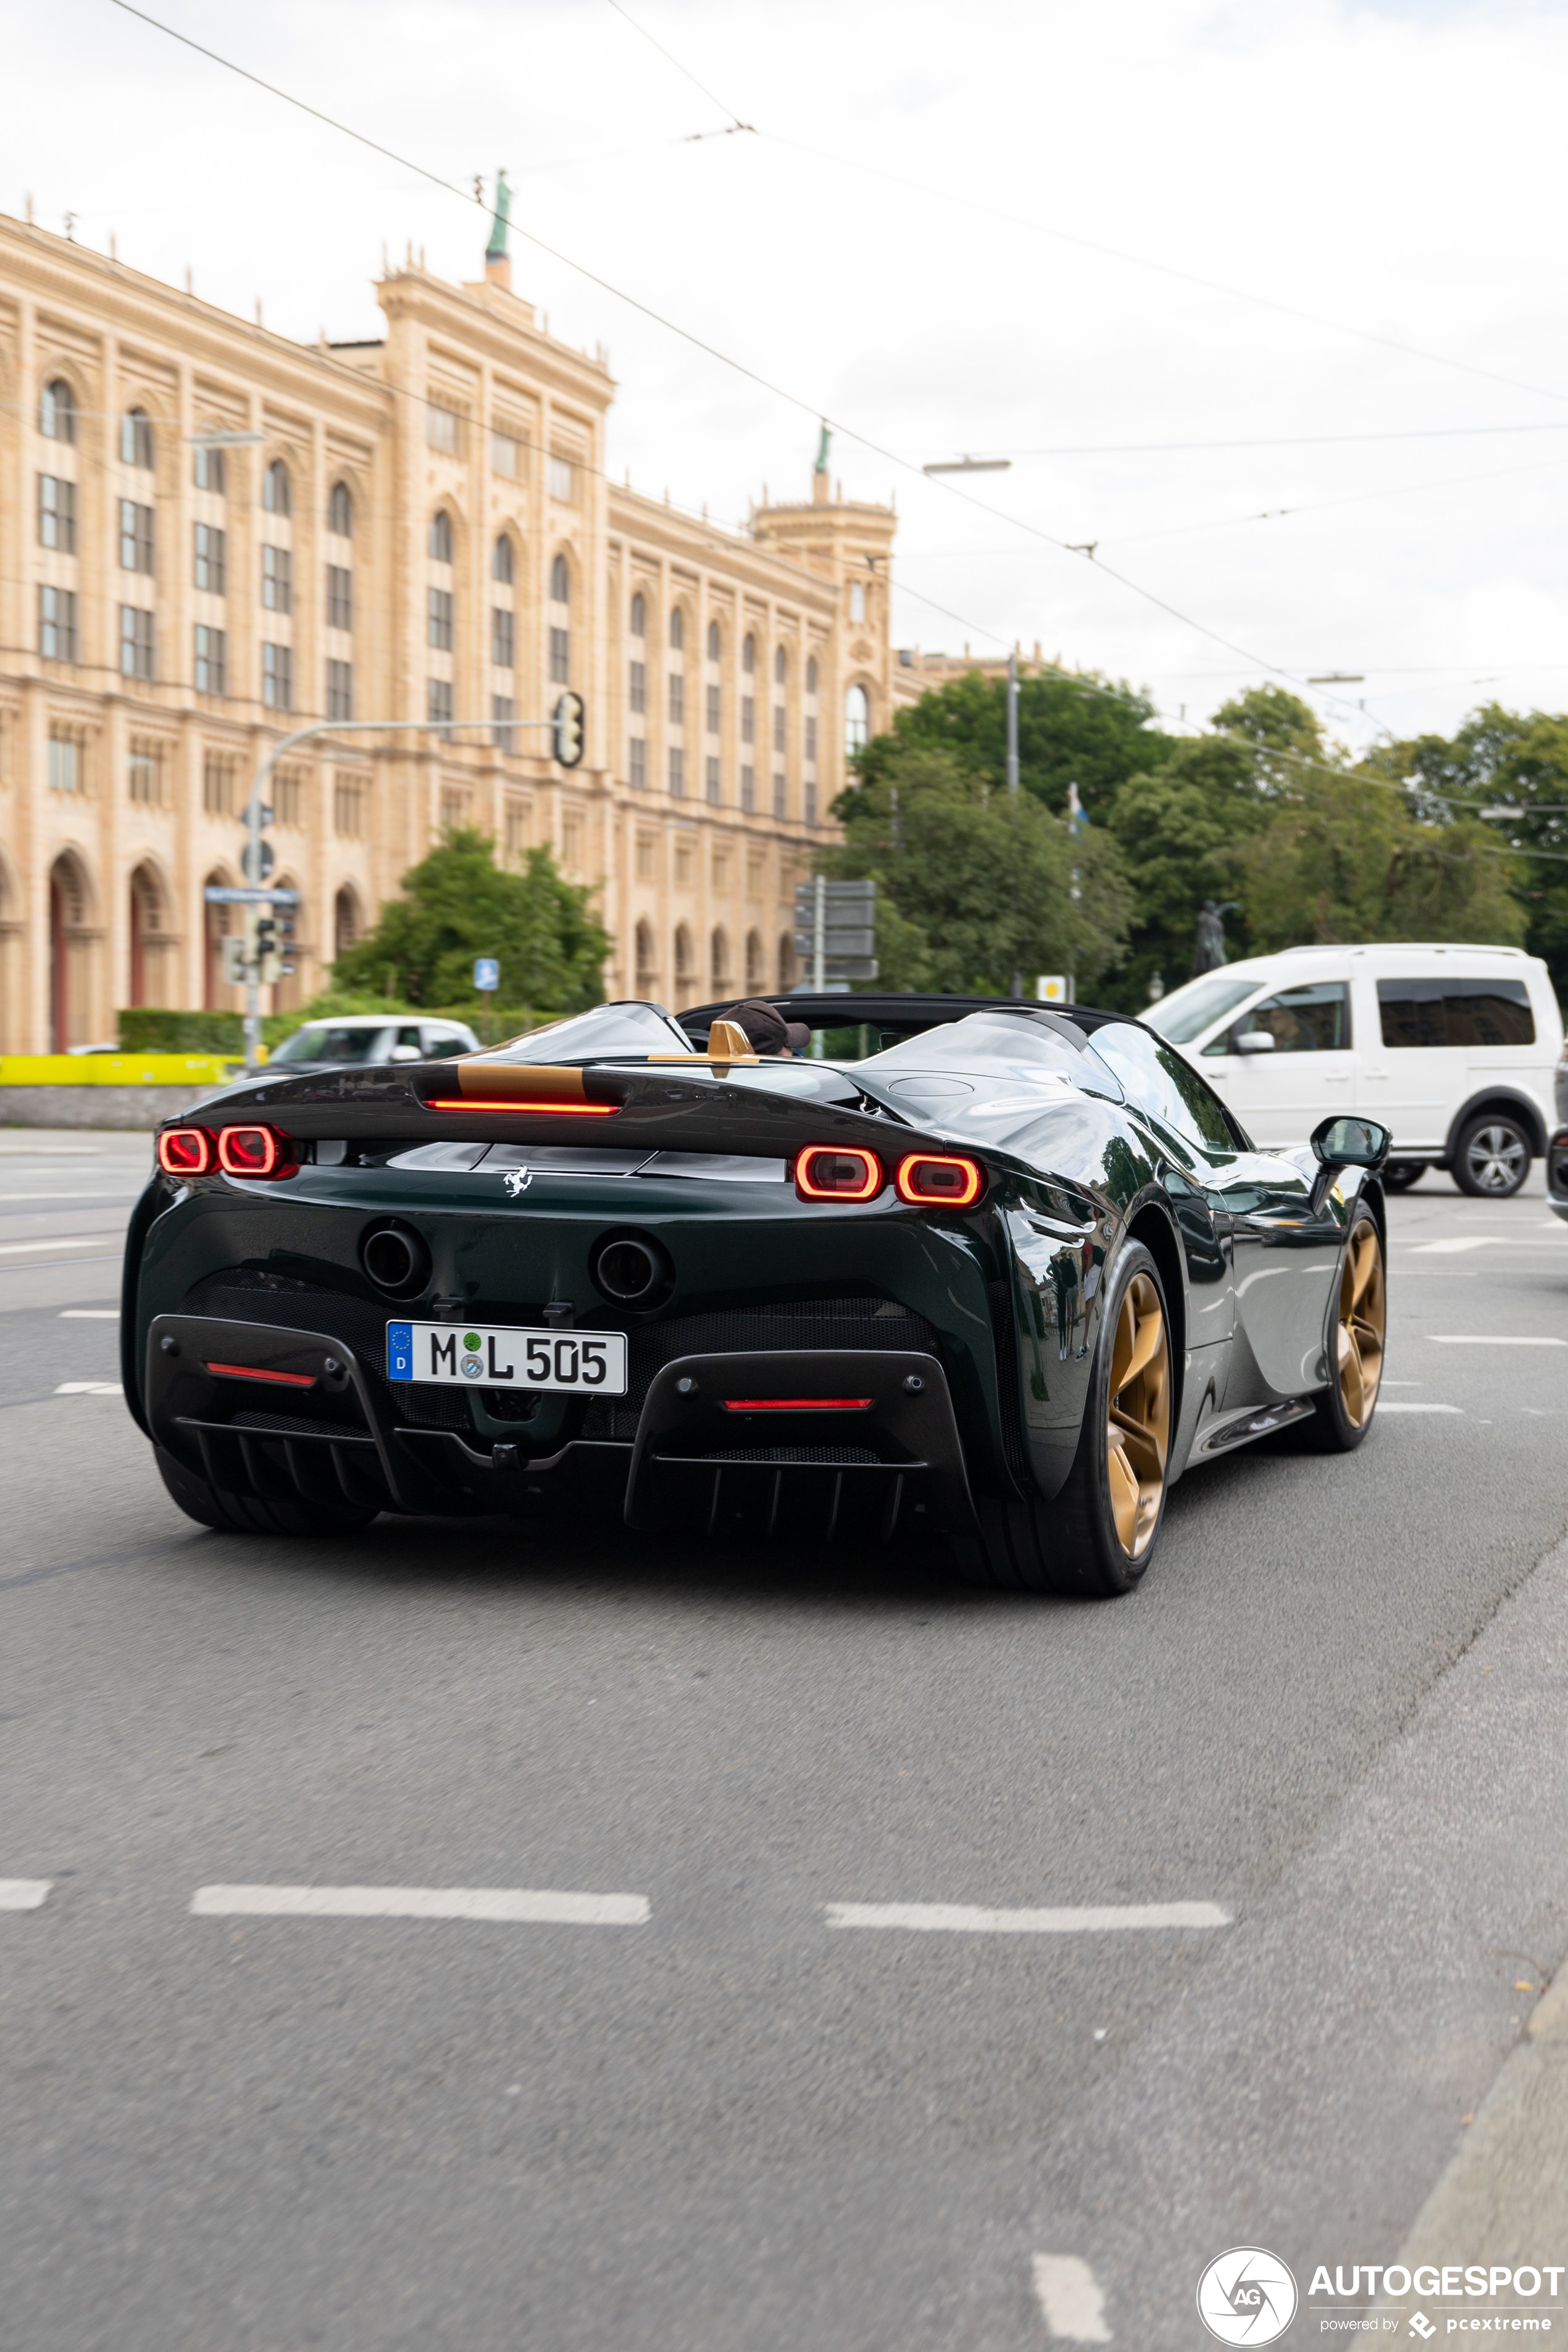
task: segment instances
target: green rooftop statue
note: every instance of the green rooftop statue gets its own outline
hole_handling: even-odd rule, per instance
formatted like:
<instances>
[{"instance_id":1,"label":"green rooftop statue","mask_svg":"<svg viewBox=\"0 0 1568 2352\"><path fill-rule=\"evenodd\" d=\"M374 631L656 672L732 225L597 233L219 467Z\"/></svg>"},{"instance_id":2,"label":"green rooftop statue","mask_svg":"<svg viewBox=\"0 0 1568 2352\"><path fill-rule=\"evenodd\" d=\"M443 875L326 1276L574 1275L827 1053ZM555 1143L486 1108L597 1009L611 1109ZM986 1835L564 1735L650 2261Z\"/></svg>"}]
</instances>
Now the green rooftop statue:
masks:
<instances>
[{"instance_id":1,"label":"green rooftop statue","mask_svg":"<svg viewBox=\"0 0 1568 2352\"><path fill-rule=\"evenodd\" d=\"M819 446L815 468L816 474L826 476L828 470L828 460L831 435L825 420L822 424Z\"/></svg>"},{"instance_id":2,"label":"green rooftop statue","mask_svg":"<svg viewBox=\"0 0 1568 2352\"><path fill-rule=\"evenodd\" d=\"M485 257L487 262L506 258L510 194L503 170L497 173L495 204L491 232Z\"/></svg>"}]
</instances>

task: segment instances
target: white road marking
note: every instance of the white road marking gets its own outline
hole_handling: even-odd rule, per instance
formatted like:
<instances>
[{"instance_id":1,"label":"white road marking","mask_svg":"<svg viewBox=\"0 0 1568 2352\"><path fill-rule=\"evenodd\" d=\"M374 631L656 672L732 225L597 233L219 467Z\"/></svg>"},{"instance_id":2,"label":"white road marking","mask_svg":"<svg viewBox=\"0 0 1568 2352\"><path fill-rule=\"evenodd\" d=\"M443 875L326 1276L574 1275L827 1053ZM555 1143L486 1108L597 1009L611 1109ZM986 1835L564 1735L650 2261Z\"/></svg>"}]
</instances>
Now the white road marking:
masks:
<instances>
[{"instance_id":1,"label":"white road marking","mask_svg":"<svg viewBox=\"0 0 1568 2352\"><path fill-rule=\"evenodd\" d=\"M1514 1245L1512 1236L1491 1234L1447 1238L1412 1246L1410 1254L1436 1254L1450 1255L1467 1252L1490 1245Z\"/></svg>"},{"instance_id":2,"label":"white road marking","mask_svg":"<svg viewBox=\"0 0 1568 2352\"><path fill-rule=\"evenodd\" d=\"M0 1878L0 1911L16 1911L37 1909L43 1906L52 1885L52 1881L46 1879L22 1879Z\"/></svg>"},{"instance_id":3,"label":"white road marking","mask_svg":"<svg viewBox=\"0 0 1568 2352\"><path fill-rule=\"evenodd\" d=\"M53 1391L56 1396L76 1394L121 1396L123 1392L122 1384L117 1381L76 1381L58 1383Z\"/></svg>"},{"instance_id":4,"label":"white road marking","mask_svg":"<svg viewBox=\"0 0 1568 2352\"><path fill-rule=\"evenodd\" d=\"M1381 1413L1441 1413L1464 1415L1464 1409L1445 1403L1404 1399L1381 1402L1378 1408Z\"/></svg>"},{"instance_id":5,"label":"white road marking","mask_svg":"<svg viewBox=\"0 0 1568 2352\"><path fill-rule=\"evenodd\" d=\"M1088 2263L1075 2255L1035 2254L1032 2264L1035 2290L1049 2333L1053 2338L1081 2343L1109 2344L1113 2338L1105 2320L1103 2294Z\"/></svg>"},{"instance_id":6,"label":"white road marking","mask_svg":"<svg viewBox=\"0 0 1568 2352\"><path fill-rule=\"evenodd\" d=\"M830 1904L826 1906L827 1926L834 1928L889 1928L925 1932L1058 1934L1138 1929L1207 1929L1232 1925L1231 1915L1212 1902L1181 1902L1166 1904L1052 1908L1003 1909L945 1904Z\"/></svg>"},{"instance_id":7,"label":"white road marking","mask_svg":"<svg viewBox=\"0 0 1568 2352\"><path fill-rule=\"evenodd\" d=\"M1479 1346L1568 1348L1568 1339L1558 1337L1499 1336L1477 1335L1425 1335L1433 1344Z\"/></svg>"},{"instance_id":8,"label":"white road marking","mask_svg":"<svg viewBox=\"0 0 1568 2352\"><path fill-rule=\"evenodd\" d=\"M68 1249L96 1247L106 1242L123 1241L123 1233L116 1232L96 1234L79 1237L53 1236L44 1237L32 1242L0 1244L0 1254L8 1255L61 1247Z\"/></svg>"},{"instance_id":9,"label":"white road marking","mask_svg":"<svg viewBox=\"0 0 1568 2352\"><path fill-rule=\"evenodd\" d=\"M1380 1388L1390 1388L1398 1387L1405 1388L1416 1387L1426 1385L1422 1381L1405 1380L1384 1380L1380 1384Z\"/></svg>"},{"instance_id":10,"label":"white road marking","mask_svg":"<svg viewBox=\"0 0 1568 2352\"><path fill-rule=\"evenodd\" d=\"M0 1189L0 1212L14 1205L59 1202L121 1200L134 1201L140 1195L128 1187L110 1192L98 1191L86 1192L58 1192L41 1194L13 1194Z\"/></svg>"},{"instance_id":11,"label":"white road marking","mask_svg":"<svg viewBox=\"0 0 1568 2352\"><path fill-rule=\"evenodd\" d=\"M120 1319L120 1309L79 1309L60 1310L58 1319Z\"/></svg>"},{"instance_id":12,"label":"white road marking","mask_svg":"<svg viewBox=\"0 0 1568 2352\"><path fill-rule=\"evenodd\" d=\"M611 1926L646 1925L651 1914L647 1897L635 1895L605 1895L515 1888L464 1888L326 1885L215 1885L197 1888L189 1906L191 1915L202 1916L288 1916L452 1919L510 1923L551 1923Z\"/></svg>"}]
</instances>

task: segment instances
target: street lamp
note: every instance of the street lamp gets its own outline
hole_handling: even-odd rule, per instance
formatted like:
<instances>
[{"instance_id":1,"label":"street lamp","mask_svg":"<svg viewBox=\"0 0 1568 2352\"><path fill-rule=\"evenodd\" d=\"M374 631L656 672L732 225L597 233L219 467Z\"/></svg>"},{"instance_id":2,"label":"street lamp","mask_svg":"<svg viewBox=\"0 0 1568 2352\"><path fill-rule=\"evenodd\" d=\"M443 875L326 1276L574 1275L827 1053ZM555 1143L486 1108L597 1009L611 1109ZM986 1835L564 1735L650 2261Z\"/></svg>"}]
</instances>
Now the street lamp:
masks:
<instances>
[{"instance_id":1,"label":"street lamp","mask_svg":"<svg viewBox=\"0 0 1568 2352\"><path fill-rule=\"evenodd\" d=\"M1013 462L1008 458L985 458L965 456L953 461L935 461L923 465L922 472L928 476L989 472L1009 470Z\"/></svg>"}]
</instances>

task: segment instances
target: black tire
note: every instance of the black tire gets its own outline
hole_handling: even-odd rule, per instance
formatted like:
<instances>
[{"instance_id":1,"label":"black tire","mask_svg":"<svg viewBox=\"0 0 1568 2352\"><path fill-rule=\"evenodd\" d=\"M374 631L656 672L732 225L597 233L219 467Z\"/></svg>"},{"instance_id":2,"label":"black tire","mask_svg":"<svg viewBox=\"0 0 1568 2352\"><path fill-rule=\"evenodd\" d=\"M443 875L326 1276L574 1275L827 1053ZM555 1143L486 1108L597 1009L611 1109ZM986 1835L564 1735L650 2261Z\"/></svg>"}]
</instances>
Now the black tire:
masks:
<instances>
[{"instance_id":1,"label":"black tire","mask_svg":"<svg viewBox=\"0 0 1568 2352\"><path fill-rule=\"evenodd\" d=\"M1325 1345L1331 1377L1326 1388L1317 1394L1312 1419L1299 1424L1300 1443L1311 1452L1347 1453L1359 1449L1371 1429L1382 1381L1383 1349L1386 1336L1386 1259L1378 1223L1366 1204L1358 1203L1348 1227L1332 1298ZM1356 1291L1357 1262L1367 1246L1367 1235L1375 1246L1375 1295L1368 1316L1365 1293ZM1346 1340L1340 1336L1349 1312L1352 1328L1363 1334L1348 1341L1356 1359L1356 1379L1347 1378L1345 1365ZM1368 1324L1376 1325L1376 1364L1369 1402L1365 1396L1370 1349L1363 1331ZM1352 1409L1358 1382L1362 1392L1363 1418Z\"/></svg>"},{"instance_id":2,"label":"black tire","mask_svg":"<svg viewBox=\"0 0 1568 2352\"><path fill-rule=\"evenodd\" d=\"M1458 1138L1450 1168L1458 1189L1474 1197L1510 1198L1521 1190L1529 1173L1532 1153L1532 1138L1522 1117L1508 1109L1485 1111L1467 1122Z\"/></svg>"},{"instance_id":3,"label":"black tire","mask_svg":"<svg viewBox=\"0 0 1568 2352\"><path fill-rule=\"evenodd\" d=\"M1382 1171L1381 1180L1386 1192L1402 1192L1414 1188L1426 1172L1426 1162L1414 1160L1389 1160Z\"/></svg>"},{"instance_id":4,"label":"black tire","mask_svg":"<svg viewBox=\"0 0 1568 2352\"><path fill-rule=\"evenodd\" d=\"M1114 1263L1107 1286L1082 1427L1072 1469L1057 1500L981 1498L981 1534L960 1547L960 1568L969 1580L1001 1589L1085 1598L1112 1598L1131 1591L1143 1580L1156 1549L1167 1491L1164 1476L1174 1402L1169 1313L1163 1286L1154 1257L1142 1244L1129 1242ZM1157 1497L1140 1496L1135 1546L1130 1549L1119 1530L1111 1487L1111 1453L1121 1452L1125 1479L1128 1451L1121 1440L1112 1448L1110 1381L1118 1332L1134 1285L1142 1300L1156 1302L1163 1336L1163 1361L1157 1368L1163 1400L1163 1433ZM1130 1381L1117 1393L1124 1396L1135 1384Z\"/></svg>"},{"instance_id":5,"label":"black tire","mask_svg":"<svg viewBox=\"0 0 1568 2352\"><path fill-rule=\"evenodd\" d=\"M324 1536L354 1533L369 1525L377 1513L352 1507L275 1501L216 1489L162 1448L155 1448L155 1460L167 1492L179 1508L195 1521L221 1532L292 1537Z\"/></svg>"}]
</instances>

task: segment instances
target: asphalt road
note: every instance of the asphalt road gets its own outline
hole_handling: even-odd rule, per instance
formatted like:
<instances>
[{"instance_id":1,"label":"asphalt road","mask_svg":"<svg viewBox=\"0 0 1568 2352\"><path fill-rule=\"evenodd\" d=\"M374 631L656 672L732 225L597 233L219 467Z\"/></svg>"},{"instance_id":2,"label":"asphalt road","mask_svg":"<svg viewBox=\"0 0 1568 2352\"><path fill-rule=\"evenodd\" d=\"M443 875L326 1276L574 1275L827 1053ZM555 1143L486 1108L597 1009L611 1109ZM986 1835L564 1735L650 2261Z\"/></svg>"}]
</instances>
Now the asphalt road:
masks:
<instances>
[{"instance_id":1,"label":"asphalt road","mask_svg":"<svg viewBox=\"0 0 1568 2352\"><path fill-rule=\"evenodd\" d=\"M1372 1440L1346 1460L1252 1448L1178 1488L1152 1581L1128 1601L1085 1606L982 1596L917 1563L749 1554L390 1521L340 1545L220 1538L178 1516L117 1395L115 1236L147 1163L143 1139L33 1137L0 1134L0 1879L49 1883L43 1901L0 1912L0 2339L18 2352L1023 2352L1070 2335L1155 2351L1205 2342L1192 2303L1201 2263L1241 2241L1301 2263L1391 2260L1568 1936L1568 1776L1558 1756L1568 1575L1531 1571L1568 1526L1568 1229L1549 1218L1539 1175L1513 1203L1471 1202L1437 1178L1394 1203L1389 1384ZM643 1897L615 1920L192 1916L197 1889L235 1885L531 1890ZM842 1904L1034 1909L1203 1903L1229 1925L985 1934L831 1925ZM1321 2341L1316 2311L1287 2340Z\"/></svg>"}]
</instances>

